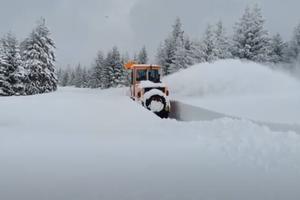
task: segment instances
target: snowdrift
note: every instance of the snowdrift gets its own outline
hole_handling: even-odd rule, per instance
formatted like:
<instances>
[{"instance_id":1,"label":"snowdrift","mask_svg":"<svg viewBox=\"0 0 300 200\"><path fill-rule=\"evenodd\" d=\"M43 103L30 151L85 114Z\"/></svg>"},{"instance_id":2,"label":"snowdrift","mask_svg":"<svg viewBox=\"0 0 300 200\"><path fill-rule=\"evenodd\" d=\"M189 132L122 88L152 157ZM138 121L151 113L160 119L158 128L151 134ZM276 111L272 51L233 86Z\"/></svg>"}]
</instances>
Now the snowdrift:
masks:
<instances>
[{"instance_id":1,"label":"snowdrift","mask_svg":"<svg viewBox=\"0 0 300 200\"><path fill-rule=\"evenodd\" d=\"M272 132L269 128L260 126L247 120L239 120L227 118L203 122L179 122L175 120L162 120L124 95L124 89L95 90L87 89L60 88L57 92L35 96L0 98L0 200L42 200L87 200L101 199L108 200L130 200L134 199L149 200L159 199L174 200L191 199L254 200L278 199L298 200L300 195L300 135L292 132Z\"/></svg>"},{"instance_id":2,"label":"snowdrift","mask_svg":"<svg viewBox=\"0 0 300 200\"><path fill-rule=\"evenodd\" d=\"M265 66L251 62L245 62L238 60L224 60L222 61L218 61L214 63L205 63L196 65L169 76L165 78L165 81L169 86L173 94L184 96L200 96L223 95L240 95L255 94L278 93L283 93L297 91L300 87L300 82L292 77L279 71L273 70Z\"/></svg>"}]
</instances>

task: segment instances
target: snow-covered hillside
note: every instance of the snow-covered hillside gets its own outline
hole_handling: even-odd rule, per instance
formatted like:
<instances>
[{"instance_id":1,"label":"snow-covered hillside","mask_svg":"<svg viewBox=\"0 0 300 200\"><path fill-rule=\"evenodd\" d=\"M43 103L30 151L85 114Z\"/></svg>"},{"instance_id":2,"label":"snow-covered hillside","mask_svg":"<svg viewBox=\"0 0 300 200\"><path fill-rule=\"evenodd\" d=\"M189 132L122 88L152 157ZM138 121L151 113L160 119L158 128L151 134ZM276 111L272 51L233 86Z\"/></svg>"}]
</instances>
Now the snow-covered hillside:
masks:
<instances>
[{"instance_id":1,"label":"snow-covered hillside","mask_svg":"<svg viewBox=\"0 0 300 200\"><path fill-rule=\"evenodd\" d=\"M170 76L165 79L169 86L174 99L179 99L185 102L235 116L249 118L255 120L289 123L300 123L300 81L282 72L273 70L265 66L250 62L244 62L237 60L223 60L212 64L206 63L197 65Z\"/></svg>"},{"instance_id":2,"label":"snow-covered hillside","mask_svg":"<svg viewBox=\"0 0 300 200\"><path fill-rule=\"evenodd\" d=\"M222 119L206 122L178 122L174 120L161 120L125 96L123 89L105 90L97 90L65 88L55 93L35 96L0 98L0 199L11 200L27 199L36 200L45 199L54 200L94 200L99 199L124 200L141 199L145 200L162 199L220 199L224 200L235 199L281 199L298 200L300 196L299 187L300 181L300 136L292 132L272 132L266 127L262 127L245 120Z\"/></svg>"}]
</instances>

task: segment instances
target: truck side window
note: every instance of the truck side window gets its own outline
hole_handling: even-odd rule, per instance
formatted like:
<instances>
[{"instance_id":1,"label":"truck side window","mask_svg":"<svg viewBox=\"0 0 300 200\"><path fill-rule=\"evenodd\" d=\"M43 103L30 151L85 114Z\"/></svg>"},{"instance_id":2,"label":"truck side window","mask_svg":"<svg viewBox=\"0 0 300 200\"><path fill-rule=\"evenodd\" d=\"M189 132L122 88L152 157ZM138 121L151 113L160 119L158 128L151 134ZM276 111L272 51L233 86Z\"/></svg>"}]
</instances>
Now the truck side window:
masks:
<instances>
[{"instance_id":1,"label":"truck side window","mask_svg":"<svg viewBox=\"0 0 300 200\"><path fill-rule=\"evenodd\" d=\"M160 75L158 70L149 70L148 74L149 80L155 83L159 83L160 81Z\"/></svg>"}]
</instances>

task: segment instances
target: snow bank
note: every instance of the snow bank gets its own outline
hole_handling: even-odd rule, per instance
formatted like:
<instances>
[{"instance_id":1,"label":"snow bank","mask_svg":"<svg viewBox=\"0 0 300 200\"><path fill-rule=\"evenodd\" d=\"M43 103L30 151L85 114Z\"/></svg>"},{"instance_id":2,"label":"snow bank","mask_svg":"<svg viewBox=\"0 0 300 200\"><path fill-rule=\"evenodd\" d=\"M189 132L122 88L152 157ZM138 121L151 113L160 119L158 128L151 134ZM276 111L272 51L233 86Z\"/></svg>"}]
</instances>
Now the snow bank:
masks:
<instances>
[{"instance_id":1,"label":"snow bank","mask_svg":"<svg viewBox=\"0 0 300 200\"><path fill-rule=\"evenodd\" d=\"M276 93L284 93L290 91L299 91L300 85L299 81L281 72L272 70L265 66L251 62L244 62L237 60L225 60L221 61L218 61L212 64L208 63L199 64L165 78L165 82L169 85L172 94L187 96L200 96L223 95L238 95Z\"/></svg>"}]
</instances>

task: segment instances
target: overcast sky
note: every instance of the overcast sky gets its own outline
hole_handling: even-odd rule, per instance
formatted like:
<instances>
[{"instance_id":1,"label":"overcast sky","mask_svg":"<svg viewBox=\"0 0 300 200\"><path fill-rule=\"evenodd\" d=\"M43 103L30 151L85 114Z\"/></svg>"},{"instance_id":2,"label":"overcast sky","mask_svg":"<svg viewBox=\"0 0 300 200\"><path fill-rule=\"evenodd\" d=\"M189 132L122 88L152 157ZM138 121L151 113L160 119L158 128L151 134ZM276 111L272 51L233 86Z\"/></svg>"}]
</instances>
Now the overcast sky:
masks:
<instances>
[{"instance_id":1,"label":"overcast sky","mask_svg":"<svg viewBox=\"0 0 300 200\"><path fill-rule=\"evenodd\" d=\"M105 52L115 45L119 47L121 51L127 51L131 54L139 50L144 44L153 54L161 41L169 34L171 26L177 16L181 18L186 32L193 38L200 38L204 30L208 23L214 23L221 19L226 26L229 32L231 32L232 26L242 14L246 5L251 5L256 3L262 7L264 16L267 20L266 25L268 29L271 33L280 32L285 39L290 39L293 28L300 22L300 15L299 11L300 5L300 0L175 0L61 0L0 0L1 4L0 11L0 33L3 34L9 31L14 32L20 40L27 36L34 26L36 21L42 16L46 18L47 22L57 46L57 59L59 65L75 64L80 62L86 65L90 64L98 50L102 50Z\"/></svg>"}]
</instances>

